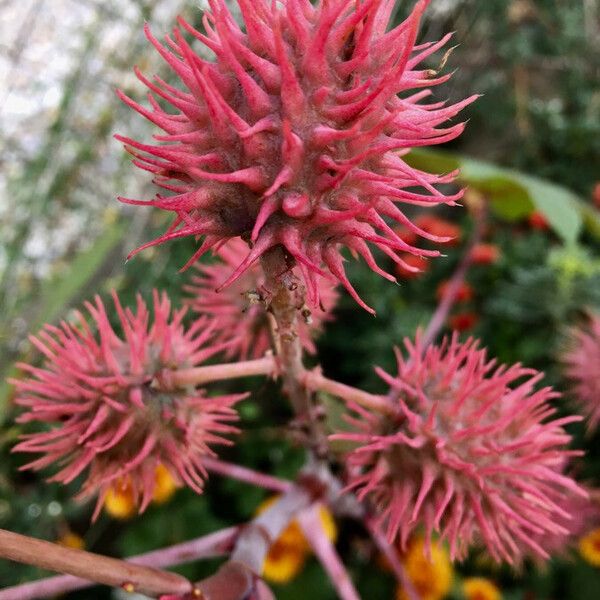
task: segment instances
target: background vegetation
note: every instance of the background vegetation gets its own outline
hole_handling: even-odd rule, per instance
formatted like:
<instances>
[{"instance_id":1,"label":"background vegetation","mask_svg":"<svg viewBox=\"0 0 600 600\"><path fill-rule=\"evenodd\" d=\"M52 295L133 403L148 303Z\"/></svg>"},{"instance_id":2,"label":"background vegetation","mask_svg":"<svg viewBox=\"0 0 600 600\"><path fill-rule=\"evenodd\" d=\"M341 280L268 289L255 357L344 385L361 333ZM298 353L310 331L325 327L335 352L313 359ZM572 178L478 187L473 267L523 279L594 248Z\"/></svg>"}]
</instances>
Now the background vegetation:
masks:
<instances>
[{"instance_id":1,"label":"background vegetation","mask_svg":"<svg viewBox=\"0 0 600 600\"><path fill-rule=\"evenodd\" d=\"M140 33L146 19L156 32L167 32L179 12L192 21L199 21L199 3L179 0L56 0L52 2L0 0L1 177L0 184L0 526L53 541L69 530L81 536L90 550L124 556L174 543L250 518L265 494L259 490L213 477L203 498L181 489L167 505L151 507L144 516L117 522L106 514L90 527L90 507L71 502L73 490L43 483L40 477L17 472L23 458L9 454L20 429L15 423L10 388L4 381L16 359L32 359L26 336L46 322L68 317L69 309L93 294L119 287L126 302L139 292L147 298L153 287L166 288L177 303L189 275L177 273L191 253L191 241L182 241L144 253L125 265L124 255L164 227L162 215L141 209L130 212L116 202L115 195L141 195L148 179L129 165L129 160L111 136L114 132L149 136L147 125L119 103L112 91L117 86L139 99L144 92L130 71L135 63L150 73L163 68ZM485 95L467 110L468 131L444 154L421 151L411 159L426 168L445 170L461 164L463 183L472 186L471 199L490 204L486 240L500 248L500 258L494 265L473 267L467 277L475 296L455 312L476 317L472 332L502 361L523 363L547 371L547 382L565 389L557 363L566 325L580 319L585 306L600 309L600 220L592 198L600 173L600 8L596 0L435 0L427 18L423 37L433 39L452 29L458 44L446 68L459 69L441 94L456 100L476 91ZM375 320L344 296L319 344L320 360L329 376L376 391L382 386L371 366L391 367L393 346L427 322L436 305L436 287L450 276L463 251L472 224L466 210L457 209L435 213L462 228L462 242L446 250L447 257L432 262L423 276L393 286L356 263L350 277L379 314ZM302 461L302 453L289 442L282 427L290 413L272 385L254 384L253 400L242 404L243 436L224 458L291 478ZM600 572L574 554L556 559L544 569L529 565L521 574L494 568L478 554L457 569L458 575L483 574L498 582L506 599L559 598L592 599L600 588ZM376 567L363 531L350 521L341 524L338 544L365 598L393 598L393 579ZM275 591L278 598L335 598L314 560L293 582ZM580 427L572 430L588 454L578 467L583 480L600 484L600 435L584 438ZM0 583L6 585L41 576L41 572L0 561ZM181 569L195 579L215 568L210 562ZM95 588L69 598L109 598L111 592ZM550 228L531 227L530 216L534 211L545 216ZM399 1L398 19L413 4ZM569 410L568 392L560 408Z\"/></svg>"}]
</instances>

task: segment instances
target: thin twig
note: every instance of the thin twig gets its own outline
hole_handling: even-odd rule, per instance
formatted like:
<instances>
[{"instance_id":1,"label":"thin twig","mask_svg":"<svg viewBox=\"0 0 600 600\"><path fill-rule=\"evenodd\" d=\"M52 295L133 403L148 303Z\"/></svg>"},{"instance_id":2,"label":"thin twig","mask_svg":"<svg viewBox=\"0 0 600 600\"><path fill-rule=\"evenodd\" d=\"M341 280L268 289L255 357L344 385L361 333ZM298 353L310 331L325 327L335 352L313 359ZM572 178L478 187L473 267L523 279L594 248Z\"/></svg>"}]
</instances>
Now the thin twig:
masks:
<instances>
[{"instance_id":1,"label":"thin twig","mask_svg":"<svg viewBox=\"0 0 600 600\"><path fill-rule=\"evenodd\" d=\"M273 375L275 371L275 361L272 355L268 355L262 358L234 363L222 364L205 366L187 369L176 370L161 374L162 377L168 377L170 383L177 386L194 385L199 385L211 382L244 377L262 375Z\"/></svg>"},{"instance_id":2,"label":"thin twig","mask_svg":"<svg viewBox=\"0 0 600 600\"><path fill-rule=\"evenodd\" d=\"M375 395L333 380L327 378L323 376L319 368L304 373L304 382L307 387L312 390L325 392L349 402L353 402L364 407L386 414L391 414L394 410L388 399L383 396Z\"/></svg>"},{"instance_id":3,"label":"thin twig","mask_svg":"<svg viewBox=\"0 0 600 600\"><path fill-rule=\"evenodd\" d=\"M84 578L95 582L153 596L168 594L186 595L194 588L189 581L180 575L162 571L153 568L67 547L0 529L0 556L7 559ZM0 591L0 600L22 600L25 596L15 592L15 588Z\"/></svg>"},{"instance_id":4,"label":"thin twig","mask_svg":"<svg viewBox=\"0 0 600 600\"><path fill-rule=\"evenodd\" d=\"M273 476L261 473L248 468L209 457L203 458L203 464L209 471L253 485L274 491L280 493L284 493L290 490L294 485L292 482L280 479Z\"/></svg>"},{"instance_id":5,"label":"thin twig","mask_svg":"<svg viewBox=\"0 0 600 600\"><path fill-rule=\"evenodd\" d=\"M484 217L481 209L475 213L474 227L470 242L457 268L445 289L444 294L433 315L424 333L421 341L423 350L427 348L437 337L444 325L457 297L461 286L472 263L472 251L475 245L479 243L482 236L484 225Z\"/></svg>"},{"instance_id":6,"label":"thin twig","mask_svg":"<svg viewBox=\"0 0 600 600\"><path fill-rule=\"evenodd\" d=\"M305 536L329 577L337 592L340 600L361 600L357 592L348 573L343 564L333 545L323 530L319 514L319 504L314 504L308 509L300 513L297 518Z\"/></svg>"},{"instance_id":7,"label":"thin twig","mask_svg":"<svg viewBox=\"0 0 600 600\"><path fill-rule=\"evenodd\" d=\"M366 527L375 544L379 550L385 557L393 571L397 579L400 583L408 599L409 600L420 600L419 595L415 589L413 584L400 561L396 551L377 527L371 518L367 517L364 521Z\"/></svg>"}]
</instances>

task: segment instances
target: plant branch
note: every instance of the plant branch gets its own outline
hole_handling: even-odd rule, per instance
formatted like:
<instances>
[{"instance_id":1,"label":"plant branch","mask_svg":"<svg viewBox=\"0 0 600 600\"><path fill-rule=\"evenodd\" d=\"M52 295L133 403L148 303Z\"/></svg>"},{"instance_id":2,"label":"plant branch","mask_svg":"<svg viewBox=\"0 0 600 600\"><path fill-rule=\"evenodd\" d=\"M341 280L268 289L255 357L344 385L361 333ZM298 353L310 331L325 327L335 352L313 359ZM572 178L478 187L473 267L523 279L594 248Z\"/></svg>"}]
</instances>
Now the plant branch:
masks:
<instances>
[{"instance_id":1,"label":"plant branch","mask_svg":"<svg viewBox=\"0 0 600 600\"><path fill-rule=\"evenodd\" d=\"M319 504L313 504L312 506L298 515L298 521L315 554L319 559L335 588L341 600L361 600L348 573L334 547L323 530L319 514Z\"/></svg>"},{"instance_id":2,"label":"plant branch","mask_svg":"<svg viewBox=\"0 0 600 600\"><path fill-rule=\"evenodd\" d=\"M262 572L264 560L269 549L282 532L300 511L308 507L312 499L309 491L295 486L277 499L273 504L244 527L237 540L230 561L241 563L259 576Z\"/></svg>"},{"instance_id":3,"label":"plant branch","mask_svg":"<svg viewBox=\"0 0 600 600\"><path fill-rule=\"evenodd\" d=\"M475 213L474 222L474 227L471 239L464 254L459 263L456 270L450 279L446 288L444 294L435 311L422 337L421 343L424 351L435 340L443 327L451 310L454 305L461 286L472 263L472 251L475 245L480 242L482 235L485 221L482 208Z\"/></svg>"},{"instance_id":4,"label":"plant branch","mask_svg":"<svg viewBox=\"0 0 600 600\"><path fill-rule=\"evenodd\" d=\"M258 472L248 468L209 457L205 457L202 462L207 469L212 472L253 485L274 491L280 493L284 493L290 490L294 485L292 482L283 480L269 475Z\"/></svg>"},{"instance_id":5,"label":"plant branch","mask_svg":"<svg viewBox=\"0 0 600 600\"><path fill-rule=\"evenodd\" d=\"M304 383L306 387L312 390L325 392L342 399L347 402L353 402L357 404L384 414L389 414L393 413L393 407L384 396L375 395L333 380L327 378L323 376L319 368L310 371L306 371L303 376Z\"/></svg>"},{"instance_id":6,"label":"plant branch","mask_svg":"<svg viewBox=\"0 0 600 600\"><path fill-rule=\"evenodd\" d=\"M229 560L221 566L215 574L197 583L203 600L245 600L251 598L259 600L273 598L267 587L260 579L266 554L273 543L299 512L307 508L313 499L308 490L300 487L293 487L279 498L266 510L245 526L240 532Z\"/></svg>"},{"instance_id":7,"label":"plant branch","mask_svg":"<svg viewBox=\"0 0 600 600\"><path fill-rule=\"evenodd\" d=\"M293 273L292 267L282 246L276 246L263 255L261 262L265 277L266 303L276 325L274 332L278 366L284 389L301 424L306 427L307 445L318 459L322 459L327 455L328 449L327 438L318 408L314 403L314 396L307 388L304 382L303 350L298 333L298 323L300 311L305 311L305 287L301 280Z\"/></svg>"},{"instance_id":8,"label":"plant branch","mask_svg":"<svg viewBox=\"0 0 600 600\"><path fill-rule=\"evenodd\" d=\"M65 547L46 541L36 539L0 529L0 556L7 559L83 578L87 580L152 596L171 594L185 595L193 591L193 586L188 580L177 574L157 570L158 561L155 552L151 562L153 566L132 563L84 551ZM21 600L55 594L66 589L56 587L56 579L61 579L64 585L65 579L61 577L48 579L23 586L17 586L0 591L0 600ZM27 587L35 587L36 596L27 596Z\"/></svg>"},{"instance_id":9,"label":"plant branch","mask_svg":"<svg viewBox=\"0 0 600 600\"><path fill-rule=\"evenodd\" d=\"M128 563L156 568L162 568L191 562L198 559L220 556L228 552L233 545L239 531L239 527L230 527L190 541L125 559ZM18 585L0 590L0 600L34 600L38 598L46 598L72 591L86 588L95 584L97 582L69 575L60 575Z\"/></svg>"},{"instance_id":10,"label":"plant branch","mask_svg":"<svg viewBox=\"0 0 600 600\"><path fill-rule=\"evenodd\" d=\"M199 385L215 381L260 375L274 375L276 363L273 355L267 355L262 358L258 359L233 363L204 366L200 367L162 372L161 377L167 378L169 384L176 386Z\"/></svg>"},{"instance_id":11,"label":"plant branch","mask_svg":"<svg viewBox=\"0 0 600 600\"><path fill-rule=\"evenodd\" d=\"M365 517L364 522L366 527L375 544L379 550L384 556L392 569L398 581L402 586L408 600L420 600L419 595L415 589L413 584L400 561L396 550L388 541L386 537L381 533L373 521L371 517Z\"/></svg>"}]
</instances>

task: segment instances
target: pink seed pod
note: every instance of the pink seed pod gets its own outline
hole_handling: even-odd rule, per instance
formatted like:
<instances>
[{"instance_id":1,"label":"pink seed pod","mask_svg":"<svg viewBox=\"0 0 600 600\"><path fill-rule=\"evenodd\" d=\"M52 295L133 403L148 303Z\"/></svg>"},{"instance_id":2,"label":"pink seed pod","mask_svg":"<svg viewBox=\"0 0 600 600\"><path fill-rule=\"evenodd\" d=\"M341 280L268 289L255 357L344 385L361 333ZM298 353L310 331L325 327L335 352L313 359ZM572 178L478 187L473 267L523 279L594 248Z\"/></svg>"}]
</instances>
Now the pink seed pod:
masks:
<instances>
[{"instance_id":1,"label":"pink seed pod","mask_svg":"<svg viewBox=\"0 0 600 600\"><path fill-rule=\"evenodd\" d=\"M569 458L580 453L566 448L571 439L562 426L581 419L577 416L557 418L549 401L559 396L549 388L535 389L543 374L519 365L498 366L472 338L462 344L455 335L438 346L423 348L418 336L415 344L405 339L406 358L397 350L398 375L392 376L379 369L378 373L390 386L390 400L397 413L383 416L353 405L354 415L347 417L355 432L335 434L332 438L354 442L358 446L348 454L349 488L356 490L359 499L372 501L387 536L404 548L413 532L422 528L429 543L434 532L449 541L452 558L463 559L470 544L483 544L494 560L518 564L526 556L549 557L542 540L548 536L569 534L562 524L572 517L567 511L573 495L585 498L588 494L562 471Z\"/></svg>"},{"instance_id":2,"label":"pink seed pod","mask_svg":"<svg viewBox=\"0 0 600 600\"><path fill-rule=\"evenodd\" d=\"M214 63L198 56L177 27L163 46L146 27L147 37L180 80L180 86L172 86L156 76L152 81L136 70L137 77L150 89L148 109L119 91L122 100L166 132L155 137L161 144L147 144L117 135L135 157L134 164L152 173L156 184L171 195L160 193L153 200L120 199L127 203L153 206L174 213L174 222L165 234L136 250L190 235L203 240L188 265L225 240L240 236L253 244L223 284L230 284L272 247L283 246L305 278L310 306L319 306L319 277L340 281L361 306L372 312L359 296L345 274L342 247L363 258L372 270L394 282L396 277L379 268L370 250L370 244L410 270L399 255L406 252L421 256L437 256L438 251L419 249L404 241L388 223L395 222L431 241L446 241L417 227L401 209L406 206L456 205L463 192L446 195L435 186L452 182L456 173L435 175L410 167L403 158L412 148L444 143L462 134L464 123L445 124L477 97L473 96L450 106L443 102L428 102L432 87L447 81L450 76L419 67L424 60L444 46L450 35L437 42L416 43L420 19L430 0L418 0L411 15L394 29L386 31L395 4L393 0L282 0L237 0L245 28L240 28L223 0L209 0L210 10L204 14L204 35L179 18L181 28L215 54Z\"/></svg>"},{"instance_id":3,"label":"pink seed pod","mask_svg":"<svg viewBox=\"0 0 600 600\"><path fill-rule=\"evenodd\" d=\"M48 325L31 341L44 357L44 366L17 365L27 376L12 381L16 388L16 403L27 409L17 420L21 423L37 422L49 425L45 430L24 434L14 451L43 454L22 468L37 470L56 463L60 470L48 480L68 484L85 472L80 498L98 495L94 518L96 518L111 487L126 480L141 513L147 507L153 496L156 481L155 474L158 463L164 465L175 479L201 494L207 473L202 462L204 456L214 456L211 444L231 444L223 435L238 432L230 423L238 418L233 406L246 394L209 397L204 389L175 387L168 374L171 369L196 367L227 346L213 342L215 324L206 318L198 320L186 331L182 324L185 309L170 315L170 303L166 295L154 291L153 323L144 301L138 295L136 311L122 307L115 292L113 298L123 335L117 334L111 325L101 299L97 296L94 303L85 303L92 324L77 310L75 324L63 322L58 326Z\"/></svg>"}]
</instances>

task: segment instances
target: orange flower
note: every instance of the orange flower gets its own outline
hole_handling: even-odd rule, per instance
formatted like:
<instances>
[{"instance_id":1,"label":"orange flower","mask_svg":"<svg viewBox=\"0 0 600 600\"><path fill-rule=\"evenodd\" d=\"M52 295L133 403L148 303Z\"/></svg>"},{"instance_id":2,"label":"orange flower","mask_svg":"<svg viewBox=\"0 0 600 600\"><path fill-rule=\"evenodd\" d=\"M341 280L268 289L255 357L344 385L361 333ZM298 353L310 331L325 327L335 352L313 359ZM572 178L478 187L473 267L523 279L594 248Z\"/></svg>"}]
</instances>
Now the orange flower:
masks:
<instances>
[{"instance_id":1,"label":"orange flower","mask_svg":"<svg viewBox=\"0 0 600 600\"><path fill-rule=\"evenodd\" d=\"M404 263L405 263L409 266L420 270L418 271L412 271L400 264L396 264L396 273L401 277L405 279L413 279L419 277L429 269L429 262L424 257L410 254L405 254L400 257Z\"/></svg>"},{"instance_id":2,"label":"orange flower","mask_svg":"<svg viewBox=\"0 0 600 600\"><path fill-rule=\"evenodd\" d=\"M453 315L449 318L449 324L452 329L461 332L466 331L472 329L476 325L479 320L478 315L472 312L464 312Z\"/></svg>"},{"instance_id":3,"label":"orange flower","mask_svg":"<svg viewBox=\"0 0 600 600\"><path fill-rule=\"evenodd\" d=\"M462 282L457 291L456 298L456 302L469 302L473 297L473 290L471 286L466 282ZM447 294L450 281L446 280L439 285L437 289L437 296L438 300L442 300Z\"/></svg>"},{"instance_id":4,"label":"orange flower","mask_svg":"<svg viewBox=\"0 0 600 600\"><path fill-rule=\"evenodd\" d=\"M297 521L292 521L271 546L264 561L262 574L265 579L275 583L287 583L297 576L301 570L310 551L310 547ZM337 537L337 528L332 515L323 504L320 508L320 518L322 527L329 540L334 541ZM273 496L261 503L256 510L256 514L262 513L276 500L277 496Z\"/></svg>"},{"instance_id":5,"label":"orange flower","mask_svg":"<svg viewBox=\"0 0 600 600\"><path fill-rule=\"evenodd\" d=\"M444 219L430 215L424 214L419 216L415 220L415 224L428 233L435 236L445 238L453 238L445 242L440 242L454 247L460 243L462 234L461 228L457 225Z\"/></svg>"},{"instance_id":6,"label":"orange flower","mask_svg":"<svg viewBox=\"0 0 600 600\"><path fill-rule=\"evenodd\" d=\"M138 504L130 479L123 478L110 487L104 501L104 510L113 517L119 519L128 519L138 512ZM166 467L159 463L156 468L155 473L155 484L152 502L156 504L162 504L168 501L173 495L177 488L177 483Z\"/></svg>"},{"instance_id":7,"label":"orange flower","mask_svg":"<svg viewBox=\"0 0 600 600\"><path fill-rule=\"evenodd\" d=\"M407 551L401 560L420 600L440 600L448 594L452 585L453 571L448 552L444 546L436 542L431 543L430 553L428 554L422 536L411 541ZM402 587L398 586L396 594L396 600L408 600L408 596Z\"/></svg>"},{"instance_id":8,"label":"orange flower","mask_svg":"<svg viewBox=\"0 0 600 600\"><path fill-rule=\"evenodd\" d=\"M497 245L488 243L479 243L474 246L471 251L471 259L474 264L485 265L494 263L498 261L501 253L500 249Z\"/></svg>"},{"instance_id":9,"label":"orange flower","mask_svg":"<svg viewBox=\"0 0 600 600\"><path fill-rule=\"evenodd\" d=\"M463 583L463 592L466 600L501 600L502 596L498 587L491 581L482 577L473 577L469 578L466 578Z\"/></svg>"},{"instance_id":10,"label":"orange flower","mask_svg":"<svg viewBox=\"0 0 600 600\"><path fill-rule=\"evenodd\" d=\"M177 483L169 471L164 465L159 463L156 468L155 473L155 486L153 496L153 503L158 504L163 504L170 500L177 489Z\"/></svg>"},{"instance_id":11,"label":"orange flower","mask_svg":"<svg viewBox=\"0 0 600 600\"><path fill-rule=\"evenodd\" d=\"M82 537L68 529L56 540L57 544L64 547L76 549L80 550L85 548L85 543Z\"/></svg>"},{"instance_id":12,"label":"orange flower","mask_svg":"<svg viewBox=\"0 0 600 600\"><path fill-rule=\"evenodd\" d=\"M406 243L412 246L416 245L419 239L419 237L417 233L407 227L403 226L398 226L394 228L395 233Z\"/></svg>"},{"instance_id":13,"label":"orange flower","mask_svg":"<svg viewBox=\"0 0 600 600\"><path fill-rule=\"evenodd\" d=\"M591 531L580 539L578 546L579 552L583 559L590 564L596 567L600 567L600 527Z\"/></svg>"},{"instance_id":14,"label":"orange flower","mask_svg":"<svg viewBox=\"0 0 600 600\"><path fill-rule=\"evenodd\" d=\"M593 203L596 207L596 208L600 209L600 182L597 182L594 187L592 191L592 199Z\"/></svg>"}]
</instances>

